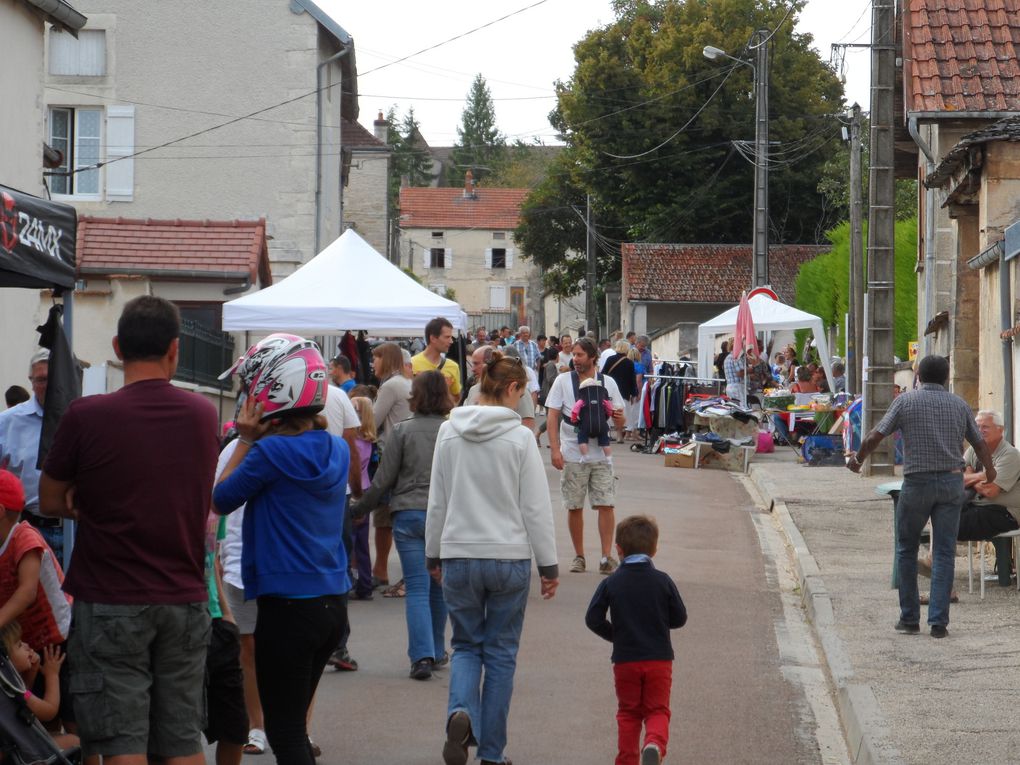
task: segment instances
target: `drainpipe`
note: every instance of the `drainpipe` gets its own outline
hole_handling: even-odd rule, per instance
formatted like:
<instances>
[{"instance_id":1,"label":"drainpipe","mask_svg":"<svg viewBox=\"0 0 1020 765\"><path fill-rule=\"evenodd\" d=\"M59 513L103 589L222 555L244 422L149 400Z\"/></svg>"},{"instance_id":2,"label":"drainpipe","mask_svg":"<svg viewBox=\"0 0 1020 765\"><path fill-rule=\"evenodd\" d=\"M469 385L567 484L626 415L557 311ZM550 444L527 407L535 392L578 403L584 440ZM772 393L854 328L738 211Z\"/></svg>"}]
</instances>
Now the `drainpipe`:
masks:
<instances>
[{"instance_id":1,"label":"drainpipe","mask_svg":"<svg viewBox=\"0 0 1020 765\"><path fill-rule=\"evenodd\" d=\"M350 51L351 45L344 45L340 51L317 65L316 70L316 139L315 204L315 250L313 256L318 254L321 250L321 195L322 191L323 115L323 97L322 74L325 67L341 58ZM338 84L340 97L340 112L342 121L342 70ZM342 142L340 155L341 169L341 188L342 186ZM337 126L342 139L342 122Z\"/></svg>"},{"instance_id":2,"label":"drainpipe","mask_svg":"<svg viewBox=\"0 0 1020 765\"><path fill-rule=\"evenodd\" d=\"M930 321L935 312L935 298L934 294L935 280L935 190L925 188L924 298L923 309L924 323ZM934 172L936 164L935 157L930 147L919 135L917 117L910 117L908 121L908 132L926 158L926 177ZM924 335L922 339L923 347L922 356L932 354L932 335Z\"/></svg>"},{"instance_id":3,"label":"drainpipe","mask_svg":"<svg viewBox=\"0 0 1020 765\"><path fill-rule=\"evenodd\" d=\"M1004 420L1005 434L1010 443L1014 443L1014 410L1013 347L1013 340L1010 336L1002 340L1002 358L1004 373L1003 416ZM1009 263L1006 259L1006 251L1004 247L1000 252L999 261L999 283L1000 321L1001 331L1005 332L1012 328L1011 294L1009 272Z\"/></svg>"}]
</instances>

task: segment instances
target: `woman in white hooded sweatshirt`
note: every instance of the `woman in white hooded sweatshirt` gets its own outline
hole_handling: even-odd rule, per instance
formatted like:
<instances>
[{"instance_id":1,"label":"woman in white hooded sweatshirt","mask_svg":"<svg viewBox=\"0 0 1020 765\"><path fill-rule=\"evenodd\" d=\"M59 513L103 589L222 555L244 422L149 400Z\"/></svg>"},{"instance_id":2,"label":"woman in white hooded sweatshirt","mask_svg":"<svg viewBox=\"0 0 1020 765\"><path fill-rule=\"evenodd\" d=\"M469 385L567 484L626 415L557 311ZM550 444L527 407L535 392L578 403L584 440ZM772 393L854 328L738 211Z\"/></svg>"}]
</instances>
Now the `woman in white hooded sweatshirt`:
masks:
<instances>
[{"instance_id":1,"label":"woman in white hooded sweatshirt","mask_svg":"<svg viewBox=\"0 0 1020 765\"><path fill-rule=\"evenodd\" d=\"M530 584L532 555L539 566L542 598L553 598L559 581L552 510L545 470L532 432L523 426L514 409L527 390L527 375L519 359L505 358L497 351L483 369L480 381L481 405L456 408L439 430L432 468L426 527L426 558L431 575L441 579L454 636L446 737L443 750L445 765L466 765L469 745L477 744L477 755L484 765L510 765L503 752L518 649Z\"/></svg>"}]
</instances>

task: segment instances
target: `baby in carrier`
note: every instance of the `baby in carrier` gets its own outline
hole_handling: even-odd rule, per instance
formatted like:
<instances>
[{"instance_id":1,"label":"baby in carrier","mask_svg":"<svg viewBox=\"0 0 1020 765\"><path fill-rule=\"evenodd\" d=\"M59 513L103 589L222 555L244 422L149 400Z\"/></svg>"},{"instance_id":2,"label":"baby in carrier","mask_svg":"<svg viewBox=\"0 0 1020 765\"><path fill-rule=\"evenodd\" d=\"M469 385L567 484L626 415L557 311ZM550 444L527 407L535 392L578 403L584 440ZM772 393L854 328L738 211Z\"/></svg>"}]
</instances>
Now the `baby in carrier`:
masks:
<instances>
[{"instance_id":1,"label":"baby in carrier","mask_svg":"<svg viewBox=\"0 0 1020 765\"><path fill-rule=\"evenodd\" d=\"M611 463L612 456L609 420L613 417L613 406L606 389L601 380L601 375L580 382L576 372L571 372L576 402L571 411L570 419L577 429L577 438L582 462L587 461L590 438L596 438L607 460Z\"/></svg>"}]
</instances>

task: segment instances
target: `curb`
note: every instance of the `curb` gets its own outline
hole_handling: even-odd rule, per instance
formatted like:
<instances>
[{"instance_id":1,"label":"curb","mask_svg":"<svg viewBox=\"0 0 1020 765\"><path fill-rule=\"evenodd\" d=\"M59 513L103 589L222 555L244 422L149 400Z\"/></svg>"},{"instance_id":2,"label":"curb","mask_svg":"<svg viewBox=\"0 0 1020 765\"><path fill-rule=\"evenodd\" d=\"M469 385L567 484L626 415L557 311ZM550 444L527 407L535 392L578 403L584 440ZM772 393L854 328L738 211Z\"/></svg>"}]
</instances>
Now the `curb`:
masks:
<instances>
[{"instance_id":1,"label":"curb","mask_svg":"<svg viewBox=\"0 0 1020 765\"><path fill-rule=\"evenodd\" d=\"M837 706L843 726L851 764L856 765L902 765L903 761L898 751L891 747L886 739L884 717L870 685L856 682L850 658L836 629L832 602L817 564L784 501L778 498L780 493L761 466L751 464L748 476L779 521L793 551L804 604L835 689ZM886 746L880 746L879 741L884 741Z\"/></svg>"}]
</instances>

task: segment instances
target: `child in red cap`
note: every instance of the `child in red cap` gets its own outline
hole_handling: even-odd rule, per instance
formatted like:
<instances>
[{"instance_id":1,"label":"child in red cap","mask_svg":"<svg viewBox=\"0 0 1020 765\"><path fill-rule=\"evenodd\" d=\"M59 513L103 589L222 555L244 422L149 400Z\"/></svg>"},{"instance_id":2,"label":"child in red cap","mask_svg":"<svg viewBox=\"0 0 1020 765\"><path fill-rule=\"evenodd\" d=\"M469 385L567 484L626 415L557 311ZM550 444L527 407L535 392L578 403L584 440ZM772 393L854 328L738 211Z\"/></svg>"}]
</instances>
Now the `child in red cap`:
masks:
<instances>
[{"instance_id":1,"label":"child in red cap","mask_svg":"<svg viewBox=\"0 0 1020 765\"><path fill-rule=\"evenodd\" d=\"M24 640L33 650L42 653L47 646L59 646L66 641L71 620L71 599L62 592L63 572L51 549L38 531L27 522L20 522L20 514L24 506L24 491L20 480L11 472L0 468L0 605L0 629L17 620L21 626Z\"/></svg>"}]
</instances>

